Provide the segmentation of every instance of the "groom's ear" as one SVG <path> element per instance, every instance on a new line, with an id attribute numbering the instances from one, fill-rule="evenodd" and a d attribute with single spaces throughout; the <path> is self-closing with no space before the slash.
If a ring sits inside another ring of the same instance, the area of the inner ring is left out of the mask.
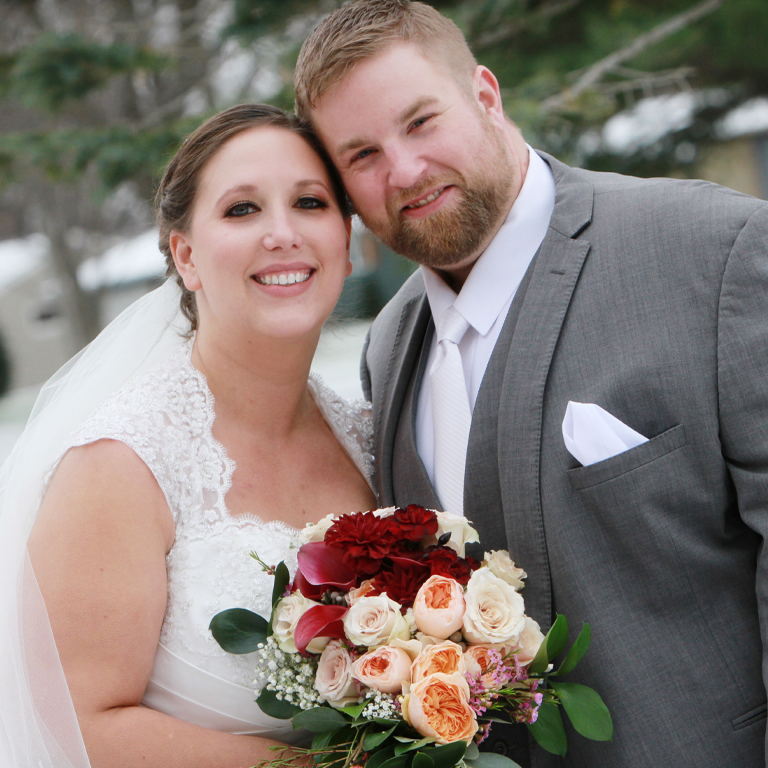
<path id="1" fill-rule="evenodd" d="M 499 128 L 505 129 L 506 121 L 503 109 L 499 83 L 491 71 L 486 66 L 478 65 L 475 70 L 473 77 L 473 92 L 481 108 Z"/>
<path id="2" fill-rule="evenodd" d="M 174 229 L 169 236 L 169 246 L 178 272 L 186 288 L 193 292 L 199 290 L 202 286 L 194 264 L 192 247 L 187 237 L 182 233 Z"/>

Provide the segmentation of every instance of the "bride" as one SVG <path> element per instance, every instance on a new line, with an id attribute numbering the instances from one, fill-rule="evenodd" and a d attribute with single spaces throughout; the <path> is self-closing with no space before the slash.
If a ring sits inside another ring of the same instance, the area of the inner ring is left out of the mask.
<path id="1" fill-rule="evenodd" d="M 7 536 L 1 575 L 18 589 L 2 589 L 0 764 L 19 767 L 248 766 L 269 757 L 268 746 L 290 740 L 290 727 L 261 713 L 254 701 L 252 659 L 224 654 L 207 631 L 211 616 L 231 606 L 247 607 L 269 617 L 271 580 L 248 554 L 254 549 L 264 562 L 295 564 L 297 529 L 328 514 L 373 508 L 368 447 L 371 425 L 362 404 L 344 402 L 308 373 L 321 328 L 335 305 L 349 271 L 350 216 L 340 181 L 317 140 L 292 117 L 270 106 L 238 106 L 210 119 L 188 138 L 166 170 L 157 197 L 161 247 L 176 278 L 129 309 L 45 388 L 27 431 L 3 469 L 0 527 Z"/>

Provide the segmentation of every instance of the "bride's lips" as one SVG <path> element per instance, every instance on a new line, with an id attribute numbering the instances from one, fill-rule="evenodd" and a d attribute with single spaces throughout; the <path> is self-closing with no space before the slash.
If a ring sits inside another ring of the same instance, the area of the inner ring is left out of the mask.
<path id="1" fill-rule="evenodd" d="M 307 290 L 316 272 L 315 268 L 303 262 L 285 264 L 272 264 L 251 275 L 251 280 L 262 290 L 271 295 L 285 297 L 294 296 Z"/>
<path id="2" fill-rule="evenodd" d="M 420 218 L 430 214 L 442 207 L 453 194 L 455 190 L 455 186 L 448 183 L 447 185 L 437 186 L 424 192 L 417 197 L 412 198 L 402 206 L 401 213 L 410 218 Z"/>

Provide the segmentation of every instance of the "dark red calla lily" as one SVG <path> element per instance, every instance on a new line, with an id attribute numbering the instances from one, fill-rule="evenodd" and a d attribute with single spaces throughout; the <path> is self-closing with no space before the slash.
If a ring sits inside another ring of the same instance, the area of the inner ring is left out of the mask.
<path id="1" fill-rule="evenodd" d="M 323 542 L 313 542 L 302 546 L 297 555 L 299 568 L 304 578 L 309 584 L 317 586 L 322 585 L 329 587 L 336 587 L 339 592 L 345 593 L 355 587 L 357 578 L 355 572 L 344 563 L 344 552 L 339 549 L 329 547 Z"/>
<path id="2" fill-rule="evenodd" d="M 341 638 L 345 637 L 342 619 L 349 609 L 345 606 L 337 605 L 318 605 L 310 608 L 300 617 L 294 632 L 294 642 L 299 653 L 306 655 L 307 645 L 316 637 L 322 637 Z"/>

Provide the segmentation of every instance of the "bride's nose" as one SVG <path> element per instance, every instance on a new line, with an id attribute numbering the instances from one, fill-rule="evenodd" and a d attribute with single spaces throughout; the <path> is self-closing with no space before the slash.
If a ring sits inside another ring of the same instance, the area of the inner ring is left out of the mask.
<path id="1" fill-rule="evenodd" d="M 301 247 L 303 240 L 290 211 L 280 209 L 272 211 L 264 220 L 265 230 L 263 237 L 263 246 L 269 250 L 288 250 Z"/>

